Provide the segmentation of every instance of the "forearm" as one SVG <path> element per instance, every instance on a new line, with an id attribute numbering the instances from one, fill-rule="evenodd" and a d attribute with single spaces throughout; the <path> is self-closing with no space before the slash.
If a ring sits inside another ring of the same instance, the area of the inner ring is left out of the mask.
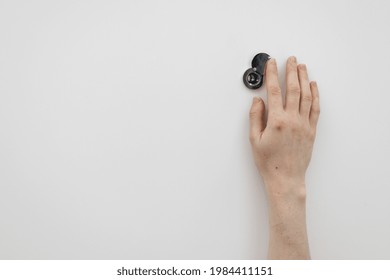
<path id="1" fill-rule="evenodd" d="M 269 211 L 269 244 L 268 259 L 310 259 L 306 225 L 306 197 L 304 181 L 298 182 L 275 180 L 270 181 L 266 181 L 266 187 L 268 195 Z"/>

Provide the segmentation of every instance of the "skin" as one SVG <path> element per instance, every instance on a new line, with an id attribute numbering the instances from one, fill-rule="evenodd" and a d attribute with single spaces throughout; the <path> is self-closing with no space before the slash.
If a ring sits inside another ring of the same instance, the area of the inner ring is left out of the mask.
<path id="1" fill-rule="evenodd" d="M 265 76 L 266 81 L 268 104 L 268 113 L 262 99 L 255 97 L 250 110 L 250 140 L 256 166 L 263 179 L 269 204 L 269 242 L 268 259 L 310 259 L 310 256 L 306 225 L 306 193 L 305 174 L 310 161 L 316 133 L 317 124 L 320 112 L 318 87 L 316 82 L 309 80 L 306 65 L 298 64 L 295 57 L 289 57 L 286 66 L 286 98 L 284 106 L 278 78 L 277 62 L 271 58 L 267 63 Z"/>

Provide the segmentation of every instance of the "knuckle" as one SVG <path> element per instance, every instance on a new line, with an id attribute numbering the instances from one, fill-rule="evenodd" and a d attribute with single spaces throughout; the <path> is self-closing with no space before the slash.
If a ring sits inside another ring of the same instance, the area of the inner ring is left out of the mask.
<path id="1" fill-rule="evenodd" d="M 290 124 L 290 128 L 291 132 L 296 133 L 300 133 L 302 130 L 300 126 L 295 122 L 291 122 Z"/>
<path id="2" fill-rule="evenodd" d="M 320 108 L 318 107 L 313 107 L 312 110 L 313 113 L 317 115 L 321 114 L 320 113 Z"/>
<path id="3" fill-rule="evenodd" d="M 277 95 L 281 94 L 281 90 L 279 86 L 275 85 L 270 85 L 269 89 L 271 94 L 276 95 Z"/>
<path id="4" fill-rule="evenodd" d="M 310 104 L 313 100 L 312 96 L 310 95 L 306 95 L 306 94 L 302 96 L 302 101 L 306 102 L 310 102 Z"/>
<path id="5" fill-rule="evenodd" d="M 300 93 L 300 89 L 299 85 L 298 85 L 295 83 L 290 83 L 286 86 L 288 87 L 288 92 L 295 95 L 299 95 Z"/>
<path id="6" fill-rule="evenodd" d="M 289 126 L 290 124 L 290 130 L 294 133 L 301 133 L 303 129 L 303 127 L 299 121 L 297 120 L 291 120 Z"/>
<path id="7" fill-rule="evenodd" d="M 280 131 L 281 130 L 285 129 L 287 127 L 287 123 L 284 119 L 280 118 L 275 118 L 273 122 L 273 125 L 272 125 L 275 129 Z"/>
<path id="8" fill-rule="evenodd" d="M 250 110 L 249 114 L 249 118 L 252 119 L 256 119 L 258 114 L 257 111 L 252 109 L 253 110 Z"/>

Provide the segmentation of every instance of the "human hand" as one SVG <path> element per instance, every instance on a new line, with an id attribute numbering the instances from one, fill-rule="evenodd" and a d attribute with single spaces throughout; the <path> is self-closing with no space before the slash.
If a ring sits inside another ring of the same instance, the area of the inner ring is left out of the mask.
<path id="1" fill-rule="evenodd" d="M 306 65 L 297 65 L 296 57 L 290 57 L 287 62 L 286 73 L 286 79 L 287 89 L 285 107 L 283 103 L 281 91 L 279 84 L 276 61 L 272 59 L 267 62 L 266 71 L 266 81 L 268 101 L 268 118 L 266 118 L 265 104 L 262 99 L 254 98 L 250 112 L 250 140 L 256 165 L 264 180 L 269 202 L 269 246 L 268 259 L 310 259 L 310 254 L 306 226 L 306 206 L 305 173 L 311 158 L 312 150 L 316 132 L 316 128 L 320 110 L 317 83 L 309 82 Z"/>
<path id="2" fill-rule="evenodd" d="M 281 184 L 279 188 L 270 189 L 269 185 L 275 185 L 274 182 L 288 182 L 297 185 L 304 186 L 305 173 L 311 158 L 317 123 L 320 111 L 318 90 L 316 82 L 310 82 L 305 64 L 297 64 L 295 57 L 291 57 L 287 60 L 286 75 L 286 81 L 287 89 L 285 106 L 283 106 L 282 94 L 278 80 L 277 62 L 272 58 L 267 62 L 265 78 L 266 82 L 268 102 L 268 118 L 266 118 L 266 110 L 263 100 L 255 97 L 250 112 L 250 139 L 256 165 L 265 182 L 268 194 L 294 191 L 305 192 L 301 189 L 291 189 L 286 186 L 292 184 Z"/>

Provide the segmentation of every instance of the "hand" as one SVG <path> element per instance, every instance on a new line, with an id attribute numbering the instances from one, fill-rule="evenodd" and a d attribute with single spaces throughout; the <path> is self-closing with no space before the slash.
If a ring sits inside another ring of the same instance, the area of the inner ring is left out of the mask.
<path id="1" fill-rule="evenodd" d="M 272 181 L 294 181 L 294 183 L 304 183 L 305 175 L 311 156 L 316 132 L 316 128 L 319 115 L 319 99 L 318 90 L 316 82 L 309 82 L 307 70 L 304 64 L 297 65 L 296 57 L 291 57 L 287 60 L 286 75 L 286 79 L 287 89 L 285 107 L 283 104 L 281 91 L 278 80 L 278 75 L 276 61 L 272 59 L 268 61 L 265 74 L 268 100 L 268 121 L 266 121 L 266 114 L 265 105 L 262 99 L 254 98 L 250 113 L 250 139 L 256 165 L 266 184 Z M 284 189 L 272 190 L 266 189 L 270 192 L 291 191 Z"/>
<path id="2" fill-rule="evenodd" d="M 310 257 L 306 225 L 306 204 L 305 175 L 311 156 L 320 111 L 318 90 L 316 82 L 309 82 L 306 66 L 302 64 L 298 65 L 295 57 L 290 57 L 287 62 L 286 73 L 286 79 L 287 89 L 285 107 L 283 103 L 281 91 L 279 84 L 276 61 L 272 59 L 267 62 L 266 73 L 266 81 L 268 101 L 268 118 L 266 118 L 265 104 L 262 99 L 254 98 L 250 113 L 250 139 L 256 165 L 264 180 L 269 202 L 269 247 L 268 258 L 273 259 L 309 259 Z"/>

